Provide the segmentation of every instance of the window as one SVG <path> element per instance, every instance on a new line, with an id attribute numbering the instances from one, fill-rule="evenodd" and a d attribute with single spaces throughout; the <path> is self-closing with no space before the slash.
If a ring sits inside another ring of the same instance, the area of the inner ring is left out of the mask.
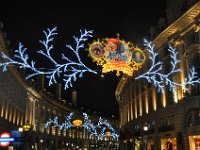
<path id="1" fill-rule="evenodd" d="M 185 126 L 189 127 L 196 126 L 200 125 L 200 119 L 199 110 L 198 109 L 194 109 L 190 111 L 187 115 L 187 125 Z"/>
<path id="2" fill-rule="evenodd" d="M 193 44 L 197 44 L 198 42 L 198 34 L 195 32 L 190 32 L 190 33 L 186 35 L 186 42 L 187 48 Z"/>

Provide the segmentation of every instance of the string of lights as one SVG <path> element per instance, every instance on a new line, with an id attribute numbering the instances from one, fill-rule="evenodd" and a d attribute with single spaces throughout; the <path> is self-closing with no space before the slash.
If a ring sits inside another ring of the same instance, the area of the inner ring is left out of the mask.
<path id="1" fill-rule="evenodd" d="M 44 49 L 45 50 L 39 50 L 36 52 L 47 58 L 50 62 L 54 64 L 54 68 L 52 69 L 40 70 L 41 69 L 35 67 L 35 61 L 31 60 L 29 60 L 29 56 L 26 53 L 27 50 L 22 43 L 19 43 L 19 48 L 15 52 L 14 59 L 11 58 L 3 52 L 2 53 L 2 58 L 4 58 L 5 62 L 1 62 L 0 65 L 3 69 L 3 71 L 7 71 L 7 67 L 11 65 L 15 65 L 22 69 L 28 69 L 34 72 L 30 74 L 25 78 L 28 79 L 41 74 L 44 74 L 49 81 L 49 86 L 54 85 L 52 84 L 57 83 L 57 77 L 58 79 L 63 72 L 64 75 L 63 80 L 65 83 L 65 89 L 72 87 L 72 81 L 76 81 L 77 78 L 81 78 L 85 72 L 88 72 L 96 74 L 98 73 L 96 71 L 91 69 L 85 65 L 82 61 L 80 57 L 79 52 L 81 49 L 84 49 L 84 42 L 86 42 L 90 36 L 91 38 L 93 33 L 92 29 L 88 31 L 86 30 L 80 30 L 80 37 L 73 36 L 74 39 L 76 43 L 76 46 L 74 47 L 71 45 L 66 45 L 67 48 L 71 50 L 76 57 L 77 61 L 72 60 L 63 54 L 62 53 L 62 58 L 65 62 L 64 64 L 60 63 L 55 60 L 51 54 L 51 50 L 55 47 L 54 46 L 52 42 L 54 41 L 54 36 L 58 34 L 57 31 L 57 27 L 52 28 L 54 29 L 49 29 L 49 28 L 45 31 L 43 31 L 45 38 L 46 39 L 38 41 L 43 45 Z"/>
<path id="2" fill-rule="evenodd" d="M 32 73 L 27 75 L 26 79 L 28 79 L 38 75 L 43 74 L 49 81 L 49 86 L 50 86 L 57 82 L 57 78 L 60 78 L 62 73 L 63 82 L 64 80 L 65 89 L 72 87 L 72 81 L 76 81 L 78 77 L 79 78 L 83 77 L 83 74 L 86 72 L 97 74 L 97 71 L 91 69 L 84 64 L 81 59 L 79 52 L 82 49 L 84 49 L 84 43 L 89 39 L 87 38 L 92 37 L 93 32 L 92 30 L 86 31 L 88 30 L 80 30 L 80 37 L 73 36 L 76 44 L 74 47 L 69 44 L 65 46 L 71 51 L 72 51 L 75 56 L 76 60 L 72 60 L 63 53 L 61 55 L 62 60 L 66 63 L 60 63 L 55 60 L 51 54 L 51 50 L 53 50 L 54 46 L 53 42 L 54 40 L 54 36 L 58 34 L 57 31 L 57 26 L 52 29 L 48 29 L 44 31 L 45 39 L 39 41 L 45 49 L 36 51 L 45 57 L 54 65 L 54 69 L 42 68 L 35 68 L 35 61 L 29 59 L 29 55 L 25 53 L 27 50 L 22 43 L 19 43 L 19 49 L 15 50 L 15 54 L 13 59 L 7 55 L 2 51 L 2 58 L 4 58 L 5 62 L 0 62 L 0 67 L 2 67 L 3 71 L 7 71 L 7 67 L 10 66 L 15 65 L 22 69 L 28 69 L 32 71 Z M 144 39 L 144 45 L 147 46 L 147 50 L 149 53 L 149 59 L 151 62 L 151 67 L 147 71 L 140 75 L 135 78 L 136 80 L 141 79 L 146 79 L 149 83 L 153 83 L 160 93 L 160 91 L 164 93 L 165 86 L 169 86 L 170 91 L 173 91 L 177 86 L 185 88 L 189 93 L 189 89 L 185 86 L 189 85 L 193 85 L 200 82 L 200 78 L 198 77 L 196 72 L 194 66 L 190 69 L 188 77 L 187 76 L 182 84 L 172 80 L 172 76 L 177 73 L 180 73 L 182 70 L 177 67 L 180 61 L 177 57 L 178 53 L 175 48 L 173 48 L 170 44 L 168 50 L 170 54 L 171 62 L 171 70 L 165 74 L 163 70 L 163 62 L 157 60 L 158 54 L 155 50 L 155 44 Z"/>
<path id="3" fill-rule="evenodd" d="M 197 83 L 200 83 L 200 79 L 197 75 L 197 73 L 194 66 L 190 69 L 190 73 L 189 73 L 188 77 L 186 77 L 184 82 L 182 83 L 178 83 L 175 81 L 173 81 L 171 77 L 176 73 L 180 73 L 182 71 L 179 67 L 177 70 L 177 66 L 180 62 L 180 61 L 177 57 L 178 53 L 175 48 L 173 48 L 170 44 L 168 50 L 170 54 L 170 58 L 172 59 L 170 63 L 171 65 L 171 69 L 168 73 L 164 74 L 163 67 L 163 62 L 159 61 L 156 61 L 158 55 L 159 54 L 155 52 L 155 44 L 146 40 L 144 40 L 144 45 L 147 46 L 147 50 L 149 53 L 149 59 L 151 62 L 151 66 L 147 71 L 140 75 L 135 78 L 136 80 L 141 79 L 146 79 L 149 83 L 153 83 L 154 85 L 158 90 L 159 93 L 160 91 L 164 93 L 164 89 L 165 85 L 169 85 L 170 91 L 172 91 L 174 90 L 176 86 L 185 87 L 186 91 L 190 92 L 188 91 L 190 90 L 186 87 L 184 86 L 189 85 L 193 85 Z"/>
<path id="4" fill-rule="evenodd" d="M 109 131 L 110 133 L 109 137 L 110 135 L 113 138 L 118 138 L 119 136 L 116 132 L 114 128 L 112 126 L 108 121 L 103 119 L 100 117 L 97 124 L 96 125 L 90 120 L 88 115 L 85 113 L 83 113 L 83 117 L 84 123 L 78 127 L 86 129 L 89 132 L 90 136 L 90 137 L 94 135 L 95 136 L 99 138 L 99 139 L 103 139 L 105 136 L 109 136 L 107 135 L 106 135 L 106 131 Z M 74 125 L 72 121 L 72 116 L 73 118 L 74 114 L 73 112 L 66 116 L 66 120 L 60 124 L 58 122 L 59 119 L 58 116 L 54 117 L 54 119 L 49 119 L 45 124 L 45 128 L 47 128 L 52 125 L 52 126 L 57 127 L 61 129 L 67 130 L 68 129 L 74 127 L 76 127 L 76 125 Z"/>

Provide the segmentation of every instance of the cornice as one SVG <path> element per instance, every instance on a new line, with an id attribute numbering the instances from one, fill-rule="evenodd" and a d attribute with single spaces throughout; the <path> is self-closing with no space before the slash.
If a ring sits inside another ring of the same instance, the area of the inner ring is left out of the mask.
<path id="1" fill-rule="evenodd" d="M 180 17 L 175 21 L 171 24 L 158 35 L 153 41 L 155 44 L 157 49 L 160 49 L 163 45 L 164 44 L 169 41 L 172 37 L 177 36 L 177 33 L 179 36 L 183 36 L 188 29 L 191 29 L 195 27 L 195 24 L 197 19 L 200 15 L 200 1 L 195 4 Z M 127 82 L 128 78 L 128 76 L 123 75 L 120 80 L 115 93 L 116 98 L 119 103 L 120 100 L 120 95 L 123 89 Z"/>

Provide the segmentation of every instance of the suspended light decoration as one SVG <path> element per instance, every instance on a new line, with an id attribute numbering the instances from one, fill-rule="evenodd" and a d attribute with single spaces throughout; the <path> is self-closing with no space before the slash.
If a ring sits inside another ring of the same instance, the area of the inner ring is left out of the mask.
<path id="1" fill-rule="evenodd" d="M 13 58 L 10 57 L 3 52 L 1 57 L 3 58 L 5 62 L 0 62 L 0 67 L 2 67 L 3 71 L 7 71 L 7 67 L 13 65 L 17 66 L 22 69 L 27 69 L 33 72 L 26 76 L 26 80 L 35 76 L 43 74 L 49 81 L 49 86 L 55 84 L 53 83 L 57 83 L 57 78 L 61 78 L 61 74 L 63 74 L 63 80 L 65 84 L 65 89 L 71 87 L 72 87 L 72 81 L 76 81 L 77 78 L 81 78 L 85 72 L 87 72 L 97 74 L 97 72 L 96 71 L 91 69 L 84 64 L 81 59 L 79 52 L 80 50 L 84 49 L 84 43 L 89 39 L 87 38 L 92 37 L 93 31 L 91 30 L 80 30 L 80 37 L 73 36 L 75 43 L 76 43 L 74 47 L 71 45 L 66 45 L 67 49 L 71 51 L 75 56 L 75 60 L 73 60 L 69 57 L 67 57 L 63 52 L 61 55 L 61 59 L 56 59 L 51 55 L 51 51 L 55 48 L 53 43 L 54 39 L 54 36 L 58 34 L 57 31 L 57 27 L 43 31 L 45 35 L 45 39 L 40 41 L 39 41 L 42 45 L 45 48 L 42 50 L 38 50 L 37 52 L 48 59 L 50 64 L 51 64 L 55 67 L 51 68 L 49 68 L 41 69 L 36 67 L 35 65 L 35 61 L 29 59 L 29 55 L 27 53 L 26 55 L 27 49 L 28 48 L 25 48 L 23 44 L 19 43 L 19 47 L 16 51 L 15 49 L 15 54 Z M 62 60 L 64 63 L 56 61 L 58 60 Z"/>
<path id="2" fill-rule="evenodd" d="M 113 138 L 118 138 L 119 136 L 116 132 L 115 130 L 108 121 L 103 119 L 100 117 L 97 123 L 98 124 L 93 123 L 89 118 L 89 116 L 85 113 L 83 113 L 83 121 L 80 119 L 76 119 L 72 121 L 72 117 L 75 117 L 73 112 L 67 116 L 65 121 L 60 124 L 58 122 L 59 119 L 57 115 L 54 119 L 49 119 L 45 124 L 45 128 L 48 128 L 50 126 L 58 127 L 58 128 L 66 130 L 73 127 L 76 127 L 85 128 L 89 133 L 91 137 L 92 135 L 98 137 L 99 139 L 103 139 L 105 136 L 109 136 Z M 109 131 L 109 135 L 108 134 Z"/>
<path id="3" fill-rule="evenodd" d="M 23 130 L 25 131 L 29 131 L 31 127 L 31 126 L 27 120 L 26 122 L 23 126 Z"/>
<path id="4" fill-rule="evenodd" d="M 143 52 L 140 48 L 136 47 L 133 47 L 133 44 L 119 39 L 119 33 L 117 38 L 108 38 L 101 40 L 95 41 L 89 45 L 89 54 L 93 61 L 97 63 L 98 65 L 102 66 L 102 73 L 106 73 L 112 71 L 117 71 L 116 75 L 119 76 L 121 72 L 126 74 L 130 76 L 132 76 L 134 71 L 135 71 L 142 67 L 142 63 L 143 64 L 145 60 L 145 56 Z"/>
<path id="5" fill-rule="evenodd" d="M 188 87 L 187 89 L 187 85 L 191 85 L 198 84 L 200 83 L 200 77 L 198 76 L 194 66 L 192 66 L 189 72 L 189 74 L 182 83 L 178 83 L 175 81 L 174 81 L 172 77 L 174 74 L 182 72 L 182 70 L 181 69 L 177 67 L 179 65 L 180 61 L 177 57 L 178 57 L 178 53 L 175 48 L 173 48 L 170 44 L 168 50 L 170 55 L 171 61 L 170 60 L 171 68 L 167 68 L 167 70 L 170 70 L 166 73 L 163 72 L 165 72 L 163 69 L 163 62 L 159 61 L 157 61 L 158 55 L 157 51 L 156 53 L 155 50 L 155 44 L 146 40 L 144 40 L 144 45 L 147 46 L 147 50 L 149 53 L 149 59 L 151 63 L 150 68 L 146 71 L 135 78 L 136 80 L 141 79 L 146 79 L 149 83 L 153 83 L 154 85 L 158 90 L 159 93 L 161 91 L 163 94 L 164 92 L 165 86 L 169 86 L 169 90 L 172 91 L 178 86 L 179 87 L 184 87 L 186 91 L 190 92 L 189 89 Z"/>
<path id="6" fill-rule="evenodd" d="M 72 122 L 74 126 L 80 127 L 83 123 L 83 121 L 79 119 L 77 119 Z"/>
<path id="7" fill-rule="evenodd" d="M 29 59 L 29 55 L 26 54 L 27 50 L 22 43 L 19 43 L 19 46 L 17 50 L 15 50 L 15 54 L 12 58 L 6 55 L 3 51 L 1 57 L 3 58 L 3 62 L 0 62 L 0 67 L 2 67 L 3 71 L 7 71 L 8 66 L 17 66 L 22 69 L 30 70 L 31 73 L 27 75 L 26 79 L 29 79 L 35 76 L 43 74 L 48 80 L 50 86 L 57 82 L 57 78 L 62 78 L 65 85 L 65 89 L 73 86 L 72 82 L 77 80 L 77 78 L 83 77 L 83 74 L 87 72 L 97 74 L 96 71 L 91 69 L 83 63 L 79 54 L 80 50 L 84 49 L 84 45 L 88 38 L 92 37 L 93 31 L 91 30 L 80 30 L 80 37 L 73 36 L 75 42 L 75 46 L 70 45 L 66 45 L 67 49 L 73 53 L 75 60 L 74 60 L 67 56 L 63 52 L 61 55 L 61 59 L 56 59 L 52 56 L 51 52 L 54 48 L 54 36 L 58 34 L 57 31 L 57 27 L 54 28 L 43 31 L 45 36 L 44 40 L 38 41 L 43 45 L 43 50 L 38 50 L 37 52 L 48 59 L 50 63 L 55 67 L 51 68 L 44 68 L 36 67 L 36 62 Z M 97 40 L 90 44 L 88 49 L 89 55 L 97 64 L 102 66 L 102 73 L 106 73 L 112 71 L 117 71 L 116 75 L 119 76 L 121 72 L 129 76 L 133 76 L 133 72 L 139 70 L 144 63 L 146 58 L 144 53 L 139 47 L 134 47 L 132 43 L 121 40 L 118 34 L 118 38 L 108 38 L 101 40 Z M 148 57 L 151 63 L 150 68 L 143 73 L 134 78 L 137 80 L 140 79 L 146 79 L 149 83 L 153 83 L 158 90 L 158 92 L 164 92 L 165 86 L 169 86 L 170 90 L 173 91 L 177 86 L 186 88 L 184 89 L 189 92 L 187 85 L 192 85 L 200 83 L 200 79 L 196 71 L 194 65 L 190 70 L 189 75 L 185 79 L 183 83 L 178 83 L 171 78 L 175 73 L 179 73 L 183 70 L 177 67 L 180 61 L 177 57 L 178 53 L 174 47 L 170 46 L 168 50 L 170 54 L 171 59 L 171 69 L 168 73 L 164 73 L 163 68 L 163 62 L 157 60 L 158 54 L 155 50 L 155 44 L 146 40 L 145 39 L 144 44 L 146 46 L 149 53 Z M 57 61 L 62 59 L 63 62 Z"/>
<path id="8" fill-rule="evenodd" d="M 110 136 L 112 134 L 110 133 L 112 132 L 108 131 L 104 133 L 107 135 L 105 136 Z"/>

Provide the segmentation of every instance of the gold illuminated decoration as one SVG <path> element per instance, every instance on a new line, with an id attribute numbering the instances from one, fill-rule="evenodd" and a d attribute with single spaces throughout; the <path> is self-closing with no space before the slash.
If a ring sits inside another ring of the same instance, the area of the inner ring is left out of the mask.
<path id="1" fill-rule="evenodd" d="M 110 136 L 112 134 L 110 133 L 112 132 L 109 131 L 105 132 L 106 137 L 107 136 Z"/>
<path id="2" fill-rule="evenodd" d="M 83 121 L 79 119 L 77 119 L 72 122 L 74 126 L 77 126 L 78 127 L 82 125 L 83 123 Z"/>
<path id="3" fill-rule="evenodd" d="M 31 127 L 28 121 L 23 125 L 23 130 L 25 131 L 29 131 Z"/>
<path id="4" fill-rule="evenodd" d="M 139 70 L 137 69 L 141 68 L 145 60 L 145 56 L 143 52 L 140 48 L 136 47 L 134 47 L 132 43 L 121 40 L 120 41 L 119 34 L 118 33 L 117 38 L 108 38 L 101 40 L 99 40 L 95 41 L 89 45 L 89 54 L 90 56 L 93 60 L 95 62 L 99 65 L 103 67 L 102 72 L 103 73 L 105 73 L 113 71 L 117 71 L 116 75 L 119 76 L 121 71 L 122 72 L 130 76 L 133 76 L 133 72 Z"/>

